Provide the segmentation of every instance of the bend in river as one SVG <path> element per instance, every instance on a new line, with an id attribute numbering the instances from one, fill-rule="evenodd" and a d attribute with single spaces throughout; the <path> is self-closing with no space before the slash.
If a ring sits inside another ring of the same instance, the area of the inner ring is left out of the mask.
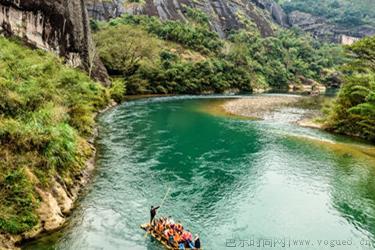
<path id="1" fill-rule="evenodd" d="M 61 231 L 29 244 L 26 249 L 163 249 L 159 243 L 145 236 L 138 226 L 147 221 L 149 206 L 160 203 L 169 187 L 171 191 L 159 214 L 170 215 L 179 220 L 191 231 L 200 235 L 204 249 L 228 249 L 228 242 L 235 242 L 238 250 L 241 241 L 256 239 L 275 239 L 310 240 L 310 245 L 293 249 L 329 249 L 331 246 L 318 245 L 319 240 L 351 240 L 351 247 L 338 246 L 334 249 L 368 249 L 361 243 L 375 243 L 375 158 L 366 152 L 375 152 L 373 147 L 356 143 L 351 146 L 351 140 L 312 129 L 299 127 L 285 121 L 288 117 L 300 115 L 298 109 L 282 112 L 271 120 L 256 121 L 216 115 L 201 111 L 208 105 L 215 105 L 216 98 L 169 97 L 130 101 L 100 116 L 100 131 L 97 173 L 86 195 L 82 199 L 69 224 Z M 271 249 L 284 249 L 280 246 Z"/>

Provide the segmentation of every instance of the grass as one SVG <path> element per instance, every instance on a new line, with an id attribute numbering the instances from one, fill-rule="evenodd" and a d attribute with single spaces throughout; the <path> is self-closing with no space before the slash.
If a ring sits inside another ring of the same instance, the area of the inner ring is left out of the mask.
<path id="1" fill-rule="evenodd" d="M 94 82 L 84 73 L 63 65 L 62 61 L 55 56 L 40 50 L 33 50 L 23 47 L 18 41 L 10 41 L 0 36 L 0 184 L 0 232 L 7 232 L 15 234 L 24 232 L 30 229 L 38 223 L 36 211 L 41 200 L 34 188 L 48 189 L 54 179 L 58 176 L 62 178 L 67 186 L 70 187 L 92 153 L 90 146 L 87 140 L 92 134 L 94 125 L 94 115 L 96 111 L 102 108 L 107 104 L 109 97 L 108 91 L 98 83 Z"/>

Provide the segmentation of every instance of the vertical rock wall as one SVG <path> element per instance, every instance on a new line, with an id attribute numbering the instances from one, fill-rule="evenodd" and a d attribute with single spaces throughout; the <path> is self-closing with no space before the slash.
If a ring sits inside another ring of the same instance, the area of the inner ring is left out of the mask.
<path id="1" fill-rule="evenodd" d="M 96 79 L 107 84 L 108 76 L 106 71 L 96 54 L 89 27 L 89 21 L 84 0 L 0 0 L 0 31 L 7 35 L 17 36 L 29 44 L 36 47 L 51 51 L 65 58 L 67 63 L 75 67 L 80 67 L 88 71 L 92 71 L 92 76 Z"/>
<path id="2" fill-rule="evenodd" d="M 375 27 L 367 26 L 369 25 L 356 26 L 353 28 L 345 28 L 341 26 L 328 21 L 325 17 L 315 16 L 309 13 L 298 11 L 292 11 L 288 16 L 288 20 L 291 27 L 297 28 L 303 31 L 311 33 L 313 37 L 323 41 L 336 43 L 348 45 L 353 43 L 358 40 L 364 37 L 371 36 L 375 35 Z"/>

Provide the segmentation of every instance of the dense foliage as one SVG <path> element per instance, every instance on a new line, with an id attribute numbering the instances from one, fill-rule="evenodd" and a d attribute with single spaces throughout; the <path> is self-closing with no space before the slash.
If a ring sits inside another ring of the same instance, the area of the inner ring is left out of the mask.
<path id="1" fill-rule="evenodd" d="M 343 58 L 341 48 L 333 45 L 322 44 L 305 35 L 299 34 L 293 31 L 281 30 L 274 37 L 262 38 L 258 32 L 253 30 L 244 30 L 232 33 L 226 40 L 220 38 L 209 29 L 205 15 L 194 9 L 188 9 L 191 19 L 189 23 L 177 21 L 167 21 L 163 22 L 153 17 L 124 15 L 107 23 L 92 23 L 95 30 L 95 40 L 99 49 L 100 55 L 106 66 L 112 74 L 122 75 L 126 82 L 128 94 L 147 93 L 188 93 L 193 94 L 215 92 L 220 93 L 230 89 L 235 89 L 248 92 L 255 88 L 287 88 L 290 83 L 299 83 L 301 79 L 310 78 L 320 81 L 324 81 L 324 69 L 333 68 L 342 63 Z M 196 56 L 186 56 L 192 54 Z"/>
<path id="2" fill-rule="evenodd" d="M 338 133 L 353 135 L 375 142 L 375 37 L 363 39 L 348 48 L 348 53 L 351 58 L 351 62 L 343 68 L 343 73 L 346 75 L 344 84 L 340 91 L 336 101 L 331 107 L 326 124 L 327 128 Z"/>
<path id="3" fill-rule="evenodd" d="M 371 0 L 293 0 L 289 1 L 283 0 L 278 1 L 282 3 L 283 7 L 287 12 L 290 12 L 296 10 L 309 13 L 318 16 L 322 16 L 326 18 L 333 23 L 349 28 L 354 27 L 361 25 L 375 25 L 375 1 Z"/>
<path id="4" fill-rule="evenodd" d="M 273 37 L 262 38 L 251 33 L 244 31 L 237 33 L 230 37 L 233 49 L 229 52 L 231 56 L 234 50 L 236 55 L 235 61 L 245 56 L 247 60 L 253 62 L 255 72 L 259 73 L 266 79 L 268 84 L 273 87 L 284 87 L 290 83 L 298 83 L 301 78 L 309 78 L 324 82 L 323 70 L 329 68 L 333 68 L 343 63 L 344 59 L 341 47 L 333 45 L 321 43 L 306 35 L 299 34 L 289 30 L 281 30 Z"/>
<path id="5" fill-rule="evenodd" d="M 53 179 L 58 177 L 68 187 L 72 184 L 75 176 L 79 174 L 86 161 L 92 154 L 92 150 L 86 139 L 91 135 L 94 124 L 94 112 L 105 105 L 108 99 L 107 92 L 101 85 L 90 80 L 88 76 L 76 70 L 64 66 L 58 58 L 38 50 L 34 51 L 27 49 L 15 42 L 10 42 L 4 38 L 0 38 L 0 182 L 0 232 L 21 233 L 33 227 L 38 221 L 35 211 L 40 201 L 35 187 L 43 188 L 48 187 Z"/>
<path id="6" fill-rule="evenodd" d="M 217 52 L 222 48 L 223 44 L 216 33 L 211 31 L 204 25 L 186 25 L 186 23 L 168 20 L 163 22 L 159 18 L 137 15 L 124 15 L 120 18 L 113 19 L 109 23 L 110 26 L 116 26 L 120 24 L 125 24 L 139 26 L 149 32 L 149 33 L 157 35 L 161 39 L 177 42 L 187 47 L 204 53 Z M 195 18 L 200 20 L 202 17 L 197 12 L 190 11 L 191 15 Z"/>

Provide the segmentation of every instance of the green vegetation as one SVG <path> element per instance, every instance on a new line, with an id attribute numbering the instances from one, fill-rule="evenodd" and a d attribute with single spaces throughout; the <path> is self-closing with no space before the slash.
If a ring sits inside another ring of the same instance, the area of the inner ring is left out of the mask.
<path id="1" fill-rule="evenodd" d="M 301 77 L 310 78 L 324 83 L 324 77 L 323 73 L 324 69 L 334 68 L 338 65 L 341 65 L 344 61 L 341 47 L 318 42 L 307 35 L 301 35 L 289 30 L 279 30 L 275 37 L 262 38 L 247 32 L 239 32 L 230 38 L 235 49 L 242 48 L 239 53 L 237 52 L 237 61 L 243 54 L 250 60 L 256 63 L 255 71 L 258 72 L 267 79 L 268 84 L 273 87 L 284 87 L 289 83 L 298 83 Z"/>
<path id="2" fill-rule="evenodd" d="M 194 8 L 192 8 L 188 6 L 184 6 L 186 10 L 186 14 L 191 20 L 192 21 L 202 25 L 209 25 L 210 19 L 208 15 L 201 10 Z"/>
<path id="3" fill-rule="evenodd" d="M 351 46 L 347 48 L 348 54 L 352 59 L 343 69 L 345 76 L 344 83 L 335 102 L 333 104 L 329 111 L 326 123 L 327 129 L 339 133 L 357 136 L 370 141 L 375 142 L 375 37 L 363 39 Z"/>
<path id="4" fill-rule="evenodd" d="M 321 81 L 325 80 L 324 72 L 330 71 L 343 62 L 343 56 L 341 47 L 319 43 L 308 36 L 299 34 L 293 31 L 280 30 L 275 37 L 262 38 L 257 30 L 251 29 L 234 32 L 226 39 L 221 39 L 209 29 L 208 18 L 203 12 L 188 7 L 188 16 L 192 19 L 187 23 L 176 21 L 167 21 L 163 22 L 153 17 L 124 15 L 107 23 L 101 22 L 92 24 L 96 31 L 94 36 L 98 47 L 100 56 L 111 74 L 123 77 L 125 81 L 128 94 L 163 94 L 170 93 L 177 94 L 182 93 L 195 94 L 216 92 L 221 93 L 227 90 L 234 89 L 241 91 L 251 92 L 254 88 L 288 88 L 288 83 L 297 83 L 306 77 Z"/>
<path id="5" fill-rule="evenodd" d="M 368 25 L 375 26 L 375 1 L 371 0 L 302 0 L 293 0 L 289 1 L 281 0 L 278 2 L 282 3 L 283 8 L 288 12 L 296 10 L 309 13 L 317 16 L 321 16 L 326 18 L 333 23 L 349 28 L 354 27 L 361 25 Z"/>
<path id="6" fill-rule="evenodd" d="M 40 199 L 35 187 L 43 189 L 48 188 L 55 178 L 63 180 L 65 185 L 69 188 L 87 160 L 92 154 L 92 150 L 86 139 L 92 135 L 94 123 L 94 112 L 105 106 L 108 100 L 107 91 L 99 84 L 92 81 L 85 74 L 73 69 L 64 66 L 60 59 L 40 50 L 30 50 L 15 42 L 0 38 L 0 181 L 0 232 L 19 233 L 29 230 L 38 222 L 35 210 L 38 206 Z"/>
<path id="7" fill-rule="evenodd" d="M 163 22 L 156 17 L 152 17 L 136 15 L 124 15 L 120 18 L 113 19 L 109 22 L 109 26 L 117 26 L 123 24 L 138 26 L 148 32 L 157 36 L 162 39 L 179 43 L 189 48 L 205 53 L 218 52 L 223 47 L 223 43 L 215 32 L 210 31 L 207 26 L 197 25 L 188 25 L 185 23 L 177 21 L 172 21 L 168 20 Z"/>
<path id="8" fill-rule="evenodd" d="M 186 7 L 189 23 L 177 21 L 161 21 L 153 17 L 125 15 L 109 22 L 91 22 L 100 57 L 115 80 L 111 89 L 107 90 L 83 73 L 63 65 L 60 59 L 43 51 L 27 49 L 17 42 L 0 37 L 0 232 L 21 233 L 30 229 L 38 223 L 36 212 L 40 199 L 36 188 L 47 189 L 56 178 L 70 188 L 93 152 L 87 140 L 92 136 L 95 112 L 105 106 L 111 98 L 120 103 L 126 94 L 182 94 L 221 93 L 227 90 L 234 90 L 250 92 L 256 88 L 287 88 L 290 83 L 298 83 L 304 79 L 313 79 L 323 83 L 326 78 L 323 72 L 331 72 L 346 61 L 341 47 L 317 42 L 307 35 L 298 34 L 297 31 L 279 30 L 275 36 L 264 38 L 253 28 L 234 32 L 226 39 L 221 39 L 209 27 L 209 18 L 201 11 Z M 375 141 L 375 38 L 367 38 L 348 48 L 351 60 L 344 69 L 345 84 L 328 114 L 326 122 L 327 128 L 338 133 L 354 135 L 370 140 Z M 369 14 L 363 20 L 369 24 L 373 17 Z"/>

